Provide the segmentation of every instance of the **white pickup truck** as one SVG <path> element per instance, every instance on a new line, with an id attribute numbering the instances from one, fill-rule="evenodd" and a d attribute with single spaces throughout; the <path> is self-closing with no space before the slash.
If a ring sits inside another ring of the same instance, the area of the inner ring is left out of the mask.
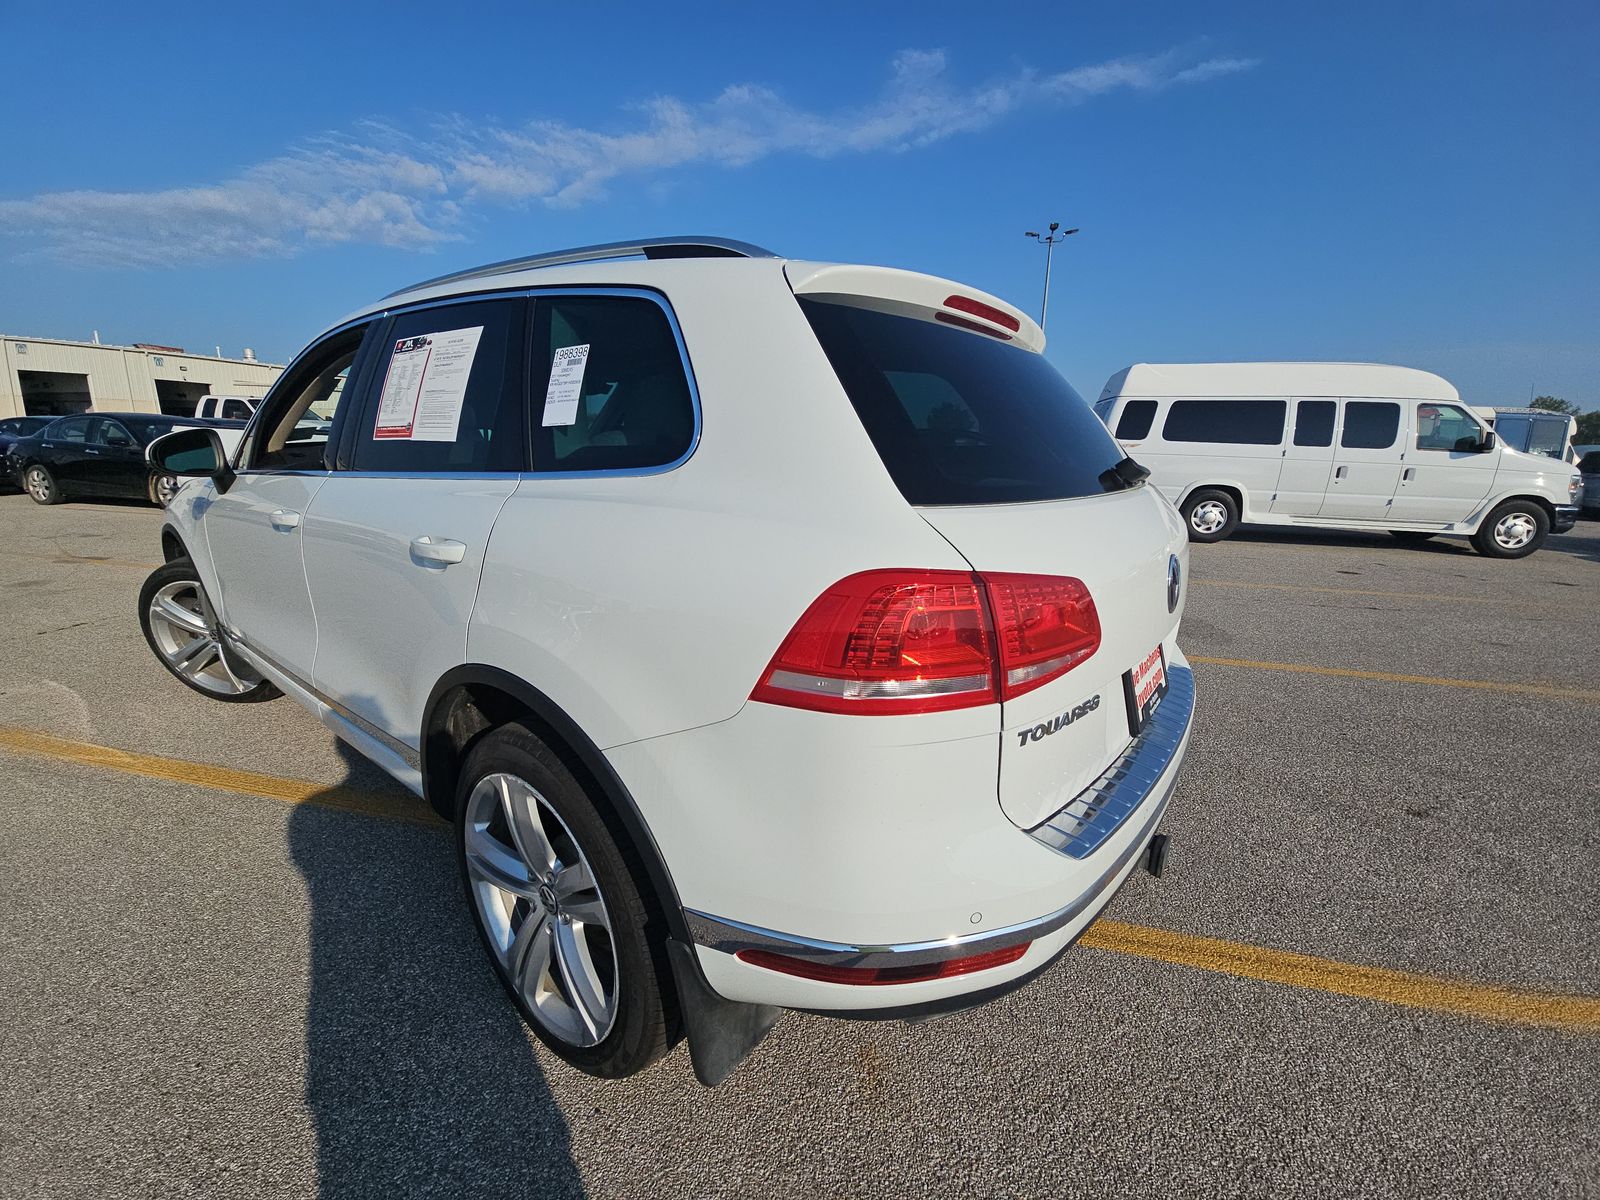
<path id="1" fill-rule="evenodd" d="M 249 421 L 261 399 L 253 397 L 207 395 L 198 400 L 194 414 L 195 418 Z"/>

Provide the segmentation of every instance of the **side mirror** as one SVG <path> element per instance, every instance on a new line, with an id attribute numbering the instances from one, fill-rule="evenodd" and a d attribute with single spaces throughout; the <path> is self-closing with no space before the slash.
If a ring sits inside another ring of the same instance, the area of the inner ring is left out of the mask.
<path id="1" fill-rule="evenodd" d="M 158 468 L 181 477 L 206 477 L 216 482 L 219 491 L 227 491 L 235 476 L 229 465 L 220 439 L 215 430 L 208 428 L 193 428 L 175 431 L 152 441 L 147 453 L 149 461 Z"/>
<path id="2" fill-rule="evenodd" d="M 1497 435 L 1492 429 L 1485 432 L 1482 442 L 1479 447 L 1479 452 L 1486 453 L 1494 450 L 1497 445 Z"/>

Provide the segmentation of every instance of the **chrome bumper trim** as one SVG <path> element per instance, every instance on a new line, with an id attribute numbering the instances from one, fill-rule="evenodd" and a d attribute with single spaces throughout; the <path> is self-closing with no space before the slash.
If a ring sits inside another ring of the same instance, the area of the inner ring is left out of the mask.
<path id="1" fill-rule="evenodd" d="M 1040 918 L 989 931 L 931 941 L 877 945 L 849 945 L 787 934 L 689 909 L 684 913 L 696 944 L 731 955 L 746 949 L 760 949 L 823 964 L 852 967 L 913 966 L 997 950 L 1047 937 L 1092 909 L 1096 914 L 1110 899 L 1109 888 L 1146 847 L 1165 811 L 1176 782 L 1182 754 L 1175 754 L 1164 782 L 1152 794 L 1144 824 L 1133 839 L 1084 892 L 1066 906 Z"/>
<path id="2" fill-rule="evenodd" d="M 1194 672 L 1185 666 L 1167 664 L 1168 692 L 1141 732 L 1103 774 L 1055 814 L 1028 831 L 1036 840 L 1073 859 L 1084 859 L 1094 852 L 1141 806 L 1179 752 L 1191 725 L 1195 700 Z"/>

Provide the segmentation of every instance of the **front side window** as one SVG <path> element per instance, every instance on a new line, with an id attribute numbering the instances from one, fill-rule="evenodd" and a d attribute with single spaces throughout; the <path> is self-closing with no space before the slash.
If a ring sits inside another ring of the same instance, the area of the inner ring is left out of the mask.
<path id="1" fill-rule="evenodd" d="M 1152 426 L 1157 407 L 1156 400 L 1135 400 L 1127 403 L 1118 422 L 1116 436 L 1123 441 L 1143 439 L 1148 435 Z"/>
<path id="2" fill-rule="evenodd" d="M 1336 414 L 1336 402 L 1331 400 L 1301 400 L 1296 406 L 1294 445 L 1304 447 L 1331 447 Z"/>
<path id="3" fill-rule="evenodd" d="M 1165 441 L 1223 444 L 1280 445 L 1283 439 L 1287 404 L 1285 400 L 1253 400 L 1206 399 L 1174 401 L 1164 423 L 1162 435 Z"/>
<path id="4" fill-rule="evenodd" d="M 371 372 L 351 464 L 358 471 L 409 472 L 514 472 L 524 469 L 522 362 L 525 301 L 519 297 L 436 306 L 399 314 L 391 321 Z"/>
<path id="5" fill-rule="evenodd" d="M 532 346 L 531 417 L 534 470 L 548 472 L 645 469 L 673 464 L 689 452 L 695 437 L 694 403 L 680 350 L 665 310 L 648 297 L 561 295 L 541 298 L 537 304 Z"/>
<path id="6" fill-rule="evenodd" d="M 248 420 L 253 413 L 252 407 L 243 400 L 235 399 L 230 399 L 223 402 L 221 417 L 225 419 L 238 420 Z"/>
<path id="7" fill-rule="evenodd" d="M 117 422 L 109 419 L 101 419 L 93 437 L 95 443 L 109 448 L 126 449 L 135 447 L 137 443 L 129 431 Z"/>
<path id="8" fill-rule="evenodd" d="M 799 302 L 876 451 L 902 495 L 913 505 L 974 505 L 1066 499 L 1103 494 L 1108 488 L 1101 478 L 1123 458 L 1123 452 L 1089 406 L 1039 353 L 914 317 L 884 313 L 833 302 L 802 298 Z"/>
<path id="9" fill-rule="evenodd" d="M 1344 423 L 1340 445 L 1345 448 L 1387 449 L 1394 445 L 1398 433 L 1400 414 L 1400 404 L 1391 402 L 1357 401 L 1346 401 Z"/>
<path id="10" fill-rule="evenodd" d="M 318 471 L 332 468 L 330 445 L 332 418 L 344 408 L 345 385 L 366 331 L 363 326 L 332 335 L 303 354 L 277 382 L 261 405 L 260 417 L 249 430 L 240 457 L 241 469 L 276 471 Z"/>
<path id="11" fill-rule="evenodd" d="M 1482 441 L 1482 430 L 1478 423 L 1461 408 L 1453 405 L 1425 403 L 1418 405 L 1416 445 L 1419 450 L 1458 452 L 1476 452 Z"/>

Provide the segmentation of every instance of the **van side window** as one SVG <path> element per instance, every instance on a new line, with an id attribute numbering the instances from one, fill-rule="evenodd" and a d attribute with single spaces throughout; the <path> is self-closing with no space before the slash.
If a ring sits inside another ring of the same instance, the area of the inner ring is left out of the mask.
<path id="1" fill-rule="evenodd" d="M 1115 435 L 1122 440 L 1139 440 L 1145 438 L 1150 432 L 1157 406 L 1155 400 L 1135 400 L 1127 403 L 1119 419 Z"/>
<path id="2" fill-rule="evenodd" d="M 1297 446 L 1308 447 L 1328 447 L 1332 445 L 1337 403 L 1331 400 L 1304 400 L 1297 403 L 1293 443 Z"/>
<path id="3" fill-rule="evenodd" d="M 515 472 L 525 469 L 522 373 L 525 302 L 517 297 L 443 305 L 398 314 L 390 324 L 364 392 L 362 417 L 355 441 L 351 466 L 358 471 L 403 472 Z"/>
<path id="4" fill-rule="evenodd" d="M 695 428 L 693 400 L 677 341 L 663 307 L 645 297 L 572 295 L 541 298 L 537 304 L 531 356 L 531 416 L 534 470 L 547 472 L 644 469 L 673 463 L 687 453 L 693 443 Z M 562 361 L 562 379 L 551 380 L 558 354 Z M 935 412 L 942 417 L 951 406 L 935 404 Z M 960 422 L 961 412 L 951 410 L 949 419 Z"/>
<path id="5" fill-rule="evenodd" d="M 1340 445 L 1345 448 L 1385 449 L 1394 445 L 1399 428 L 1400 406 L 1396 402 L 1346 401 L 1344 426 Z"/>
<path id="6" fill-rule="evenodd" d="M 1417 449 L 1456 452 L 1476 452 L 1482 440 L 1482 431 L 1478 423 L 1458 406 L 1429 403 L 1424 403 L 1417 406 Z"/>
<path id="7" fill-rule="evenodd" d="M 1181 400 L 1173 402 L 1164 423 L 1162 436 L 1166 441 L 1226 444 L 1276 445 L 1282 442 L 1288 402 L 1281 400 L 1209 400 Z"/>

